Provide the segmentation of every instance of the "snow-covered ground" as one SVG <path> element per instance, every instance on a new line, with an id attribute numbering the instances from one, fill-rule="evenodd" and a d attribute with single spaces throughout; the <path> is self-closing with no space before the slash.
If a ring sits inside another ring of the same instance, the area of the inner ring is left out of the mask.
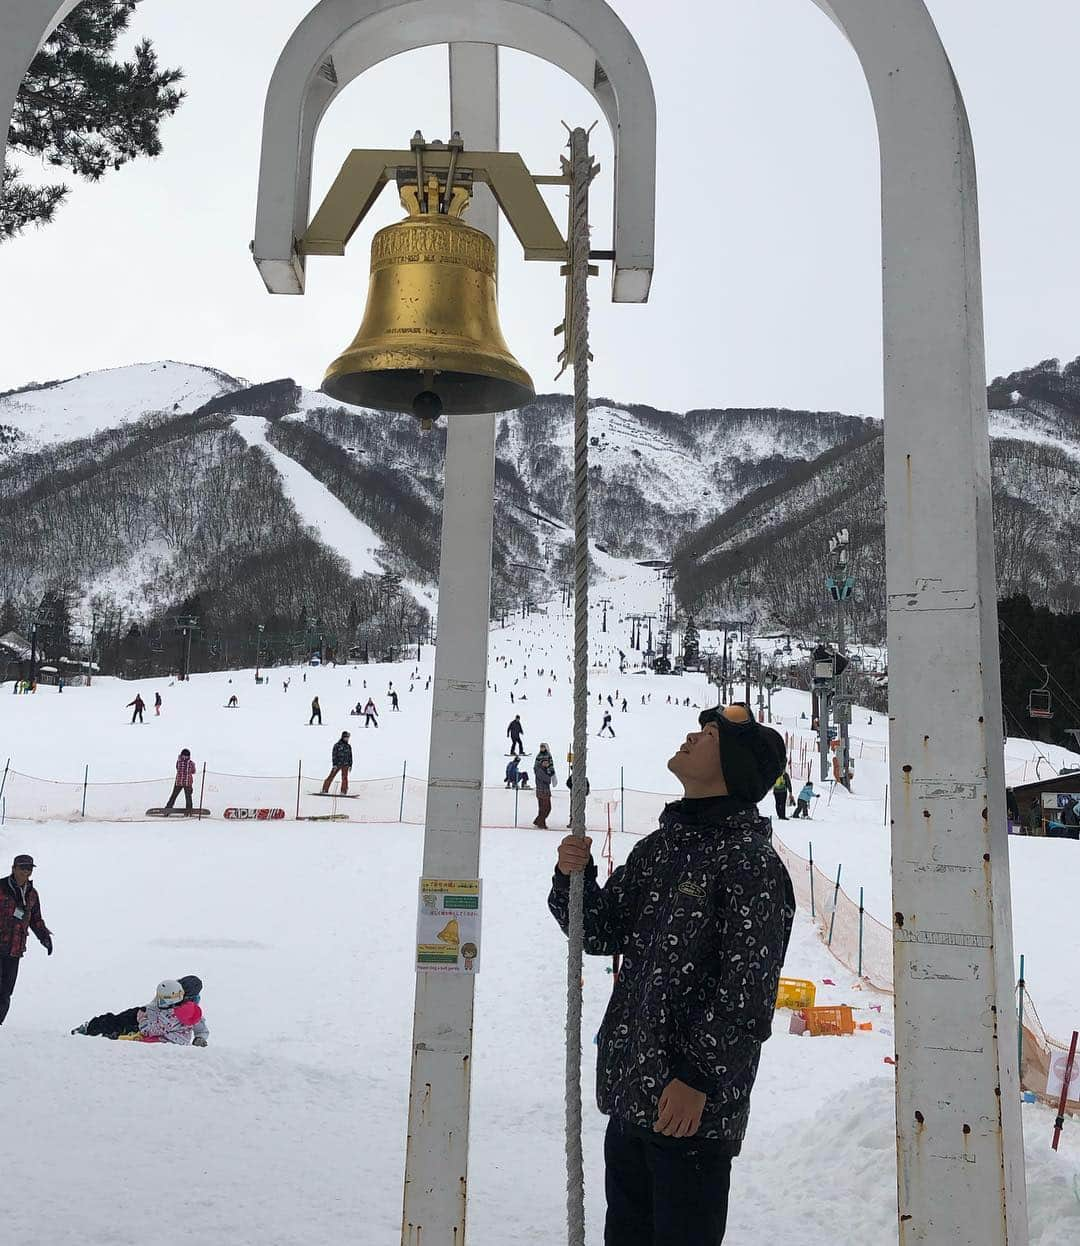
<path id="1" fill-rule="evenodd" d="M 369 1246 L 398 1241 L 414 980 L 411 959 L 423 830 L 415 825 L 236 823 L 8 822 L 0 828 L 0 865 L 29 850 L 57 951 L 50 959 L 32 942 L 1 1039 L 3 1084 L 25 1123 L 0 1150 L 11 1241 L 29 1238 L 54 1246 L 142 1244 L 151 1223 L 158 1240 L 216 1246 L 346 1240 Z M 322 773 L 340 730 L 352 730 L 357 778 L 426 774 L 432 649 L 417 664 L 276 671 L 258 688 L 251 672 L 129 684 L 99 678 L 93 688 L 0 697 L 0 765 L 57 780 L 158 778 L 148 805 L 165 797 L 176 752 L 185 744 L 220 773 Z M 819 983 L 819 1003 L 851 1002 L 874 1029 L 845 1040 L 794 1038 L 780 1013 L 762 1059 L 748 1140 L 734 1168 L 729 1241 L 821 1246 L 896 1242 L 891 999 L 858 986 L 821 944 L 806 914 L 798 915 L 785 972 Z M 565 942 L 545 908 L 559 832 L 491 828 L 483 831 L 484 961 L 477 985 L 470 1174 L 470 1240 L 512 1246 L 559 1241 L 564 1232 L 562 1093 Z M 665 761 L 715 694 L 701 676 L 618 675 L 618 648 L 629 654 L 626 610 L 655 610 L 663 587 L 654 571 L 598 556 L 604 579 L 592 599 L 610 598 L 607 633 L 593 610 L 589 767 L 592 785 L 677 794 Z M 501 785 L 509 717 L 520 711 L 530 754 L 543 739 L 552 745 L 561 784 L 570 733 L 571 618 L 557 605 L 492 632 L 485 783 Z M 1061 920 L 1080 884 L 1080 847 L 1071 841 L 1015 840 L 1011 843 L 1016 937 L 1045 1024 L 1059 1034 L 1071 1032 L 1080 974 Z M 852 796 L 840 790 L 817 801 L 813 822 L 777 824 L 778 836 L 829 872 L 842 863 L 846 889 L 865 887 L 869 912 L 889 914 L 883 716 L 855 713 L 851 735 L 863 748 Z M 201 975 L 212 1044 L 206 1049 L 165 1049 L 68 1036 L 90 1014 L 144 1001 L 162 976 Z M 1072 1184 L 1080 1165 L 1080 1126 L 1068 1123 L 1060 1152 L 1050 1152 L 1051 1112 L 1024 1106 L 1033 1246 L 1060 1246 L 1080 1240 L 1080 1208 Z M 585 1135 L 590 1245 L 602 1240 L 602 1128 L 586 1091 Z M 602 959 L 586 968 L 586 1082 L 592 1079 L 594 1035 L 611 985 Z M 794 736 L 796 762 L 807 730 L 807 694 L 782 690 L 772 698 L 781 728 Z M 125 701 L 163 693 L 164 714 L 132 727 Z M 364 730 L 347 709 L 372 692 L 381 712 L 379 730 Z M 614 690 L 614 740 L 594 735 Z M 312 695 L 320 695 L 325 726 L 307 727 Z M 614 832 L 614 857 L 624 859 L 636 836 Z M 385 696 L 391 679 L 402 700 L 396 715 Z M 1011 763 L 1030 746 L 1009 741 Z"/>

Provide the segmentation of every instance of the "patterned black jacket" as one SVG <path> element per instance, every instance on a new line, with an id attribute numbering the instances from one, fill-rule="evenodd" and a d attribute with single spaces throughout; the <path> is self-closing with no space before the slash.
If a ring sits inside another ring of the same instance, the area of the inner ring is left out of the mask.
<path id="1" fill-rule="evenodd" d="M 658 1117 L 658 1102 L 665 1085 L 675 1077 L 708 1096 L 697 1137 L 738 1142 L 746 1132 L 761 1043 L 769 1037 L 780 975 L 795 911 L 791 880 L 770 842 L 771 823 L 745 802 L 729 797 L 674 801 L 662 812 L 659 829 L 640 842 L 601 890 L 593 861 L 587 866 L 584 892 L 585 952 L 597 955 L 622 954 L 622 968 L 598 1037 L 597 1096 L 599 1111 L 649 1131 Z M 548 904 L 565 933 L 569 922 L 569 879 L 556 870 Z"/>

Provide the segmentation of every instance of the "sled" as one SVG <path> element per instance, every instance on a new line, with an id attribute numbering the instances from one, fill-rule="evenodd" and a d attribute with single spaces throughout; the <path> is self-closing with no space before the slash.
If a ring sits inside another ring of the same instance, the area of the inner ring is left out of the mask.
<path id="1" fill-rule="evenodd" d="M 224 818 L 231 820 L 280 820 L 286 818 L 285 810 L 280 808 L 254 807 L 231 807 L 224 810 Z"/>
<path id="2" fill-rule="evenodd" d="M 182 817 L 205 817 L 210 816 L 210 810 L 203 808 L 194 808 L 190 810 L 166 807 L 148 809 L 145 816 L 167 818 L 171 816 Z"/>

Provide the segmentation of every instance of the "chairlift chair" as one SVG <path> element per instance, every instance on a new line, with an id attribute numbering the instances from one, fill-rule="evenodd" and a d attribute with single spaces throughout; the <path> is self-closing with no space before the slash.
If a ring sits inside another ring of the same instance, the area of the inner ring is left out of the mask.
<path id="1" fill-rule="evenodd" d="M 1044 682 L 1040 687 L 1029 692 L 1028 711 L 1029 717 L 1035 719 L 1053 719 L 1053 712 L 1051 694 L 1049 690 L 1049 676 L 1048 667 L 1044 664 L 1039 664 L 1043 666 Z"/>

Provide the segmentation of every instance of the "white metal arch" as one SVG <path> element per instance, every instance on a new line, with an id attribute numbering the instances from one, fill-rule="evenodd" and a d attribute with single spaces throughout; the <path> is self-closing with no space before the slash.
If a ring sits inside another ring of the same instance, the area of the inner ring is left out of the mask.
<path id="1" fill-rule="evenodd" d="M 976 177 L 973 147 L 963 100 L 941 41 L 922 0 L 814 0 L 850 41 L 866 75 L 876 115 L 881 167 L 884 338 L 886 522 L 896 1014 L 899 1236 L 902 1246 L 1025 1246 L 1028 1239 L 1016 1043 L 1009 862 L 1005 815 L 995 577 Z"/>
<path id="2" fill-rule="evenodd" d="M 564 0 L 456 0 L 321 0 L 297 27 L 278 60 L 266 98 L 254 255 L 268 289 L 275 293 L 303 293 L 305 264 L 294 243 L 308 227 L 312 152 L 321 117 L 338 92 L 370 67 L 399 53 L 430 45 L 471 43 L 482 30 L 485 43 L 528 51 L 562 68 L 593 94 L 612 128 L 615 149 L 614 300 L 641 303 L 647 298 L 653 263 L 655 163 L 655 101 L 648 70 L 633 37 L 607 4 Z"/>
<path id="3" fill-rule="evenodd" d="M 1027 1229 L 1013 1024 L 1011 921 L 1001 748 L 997 739 L 1000 699 L 975 166 L 963 100 L 923 0 L 813 0 L 851 42 L 867 78 L 877 118 L 882 180 L 886 480 L 894 883 L 900 1241 L 929 1246 L 1025 1246 Z M 653 186 L 655 104 L 637 44 L 606 4 L 563 0 L 323 0 L 301 24 L 278 61 L 267 102 L 255 252 L 269 289 L 302 292 L 303 272 L 292 242 L 307 224 L 313 139 L 326 105 L 346 82 L 387 55 L 434 43 L 470 43 L 481 28 L 487 42 L 522 48 L 557 63 L 592 92 L 614 128 L 617 156 L 615 299 L 643 302 L 652 266 L 651 196 L 618 196 L 619 187 Z M 14 97 L 37 48 L 78 0 L 16 0 L 0 7 L 0 169 Z"/>
<path id="4" fill-rule="evenodd" d="M 8 0 L 0 9 L 0 185 L 3 180 L 8 130 L 18 91 L 31 63 L 44 41 L 78 4 L 81 0 L 13 0 Z"/>

